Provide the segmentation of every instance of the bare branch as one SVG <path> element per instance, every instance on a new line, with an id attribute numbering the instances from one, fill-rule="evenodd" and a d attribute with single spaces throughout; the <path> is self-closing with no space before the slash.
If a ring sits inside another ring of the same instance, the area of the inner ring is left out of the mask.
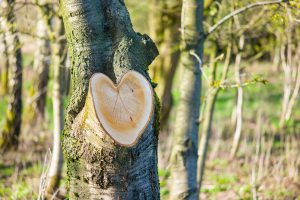
<path id="1" fill-rule="evenodd" d="M 236 15 L 237 15 L 244 12 L 248 10 L 256 7 L 270 5 L 275 4 L 279 4 L 285 2 L 285 0 L 278 0 L 274 1 L 269 1 L 259 2 L 247 5 L 247 6 L 240 8 L 230 13 L 217 22 L 216 24 L 212 26 L 206 34 L 206 36 L 207 36 L 213 32 L 220 26 L 227 21 Z"/>

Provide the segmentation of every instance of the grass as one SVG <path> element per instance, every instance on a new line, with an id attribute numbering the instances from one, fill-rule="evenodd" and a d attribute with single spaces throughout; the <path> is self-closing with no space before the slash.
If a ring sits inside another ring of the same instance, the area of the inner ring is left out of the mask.
<path id="1" fill-rule="evenodd" d="M 4 197 L 6 199 L 36 199 L 37 195 L 36 188 L 32 188 L 38 183 L 33 184 L 33 182 L 38 182 L 39 180 L 39 175 L 42 171 L 42 167 L 43 166 L 38 163 L 34 163 L 36 164 L 26 166 L 21 168 L 17 166 L 13 165 L 5 166 L 2 163 L 0 166 L 1 177 L 0 180 L 0 197 Z"/>

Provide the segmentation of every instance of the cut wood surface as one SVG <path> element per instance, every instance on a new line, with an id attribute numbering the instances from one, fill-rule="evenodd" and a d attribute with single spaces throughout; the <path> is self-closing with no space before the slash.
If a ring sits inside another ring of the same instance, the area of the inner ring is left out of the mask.
<path id="1" fill-rule="evenodd" d="M 134 145 L 147 126 L 153 113 L 154 106 L 153 103 L 153 91 L 151 85 L 143 75 L 135 71 L 131 70 L 124 75 L 117 86 L 109 77 L 102 73 L 97 73 L 93 75 L 90 81 L 90 88 L 94 106 L 98 119 L 106 133 L 112 137 L 112 139 L 121 145 L 130 146 Z"/>

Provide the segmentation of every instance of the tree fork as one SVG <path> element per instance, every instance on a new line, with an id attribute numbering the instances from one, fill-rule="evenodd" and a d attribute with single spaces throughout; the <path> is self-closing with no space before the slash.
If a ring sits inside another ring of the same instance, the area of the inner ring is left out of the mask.
<path id="1" fill-rule="evenodd" d="M 105 74 L 117 84 L 121 78 L 127 71 L 134 70 L 142 74 L 149 82 L 148 66 L 158 54 L 156 46 L 148 36 L 134 32 L 127 10 L 123 1 L 119 0 L 106 1 L 102 0 L 61 0 L 61 7 L 69 49 L 72 73 L 72 93 L 66 116 L 65 129 L 63 135 L 63 148 L 68 166 L 69 185 L 70 199 L 159 199 L 159 185 L 157 169 L 157 140 L 159 117 L 159 104 L 157 99 L 155 105 L 155 112 L 137 144 L 132 147 L 126 147 L 116 144 L 108 135 L 104 133 L 95 115 L 95 111 L 91 104 L 91 97 L 88 93 L 90 76 L 98 71 Z M 98 137 L 99 133 L 103 136 Z"/>

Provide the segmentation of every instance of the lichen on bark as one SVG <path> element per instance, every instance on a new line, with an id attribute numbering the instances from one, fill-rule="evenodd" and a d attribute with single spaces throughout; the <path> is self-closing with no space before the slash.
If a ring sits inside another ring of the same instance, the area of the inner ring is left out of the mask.
<path id="1" fill-rule="evenodd" d="M 157 167 L 157 138 L 155 126 L 158 122 L 156 111 L 136 145 L 132 147 L 124 147 L 117 144 L 104 132 L 96 116 L 89 91 L 89 78 L 96 72 L 106 73 L 116 84 L 128 70 L 135 70 L 143 75 L 151 82 L 148 72 L 148 66 L 158 54 L 156 46 L 148 36 L 134 32 L 124 2 L 120 0 L 105 1 L 101 0 L 61 0 L 61 5 L 71 61 L 72 77 L 72 95 L 67 109 L 65 127 L 63 135 L 63 147 L 68 165 L 69 187 L 69 199 L 159 199 L 159 185 Z"/>

